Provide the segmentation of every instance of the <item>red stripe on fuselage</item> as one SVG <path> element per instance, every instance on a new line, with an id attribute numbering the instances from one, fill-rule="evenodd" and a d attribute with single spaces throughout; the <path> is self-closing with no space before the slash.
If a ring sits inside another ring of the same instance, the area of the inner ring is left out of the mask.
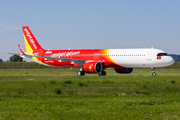
<path id="1" fill-rule="evenodd" d="M 108 54 L 109 49 L 92 49 L 94 50 L 88 49 L 90 50 L 86 49 L 88 50 L 49 50 L 41 53 L 41 56 L 45 56 L 55 58 L 65 58 L 81 60 L 92 61 L 101 61 L 103 64 L 103 68 L 111 67 L 115 67 L 117 68 L 121 67 L 121 66 L 117 64 L 113 61 L 112 60 Z M 60 62 L 60 60 L 55 59 L 51 60 L 47 60 L 44 58 L 38 58 L 39 60 L 48 65 L 55 67 L 80 67 L 79 65 L 75 64 L 70 64 L 72 63 L 71 61 L 67 62 Z"/>

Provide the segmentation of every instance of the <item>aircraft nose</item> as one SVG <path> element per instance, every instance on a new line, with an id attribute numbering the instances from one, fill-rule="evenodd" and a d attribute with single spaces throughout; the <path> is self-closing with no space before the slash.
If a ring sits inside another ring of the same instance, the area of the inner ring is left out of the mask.
<path id="1" fill-rule="evenodd" d="M 170 65 L 172 65 L 175 61 L 170 55 L 169 64 Z"/>

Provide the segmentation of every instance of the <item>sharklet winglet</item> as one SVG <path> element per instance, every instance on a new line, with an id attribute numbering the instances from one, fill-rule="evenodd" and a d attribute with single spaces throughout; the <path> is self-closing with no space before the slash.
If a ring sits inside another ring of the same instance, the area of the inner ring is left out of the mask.
<path id="1" fill-rule="evenodd" d="M 20 44 L 18 44 L 20 50 L 23 55 L 25 54 L 24 50 L 21 48 Z"/>

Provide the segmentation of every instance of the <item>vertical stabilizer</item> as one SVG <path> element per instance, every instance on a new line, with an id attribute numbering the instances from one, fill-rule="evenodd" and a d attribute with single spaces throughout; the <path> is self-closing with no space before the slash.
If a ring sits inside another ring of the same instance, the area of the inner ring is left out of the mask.
<path id="1" fill-rule="evenodd" d="M 43 50 L 43 49 L 39 44 L 30 30 L 28 26 L 24 26 L 22 27 L 23 31 L 24 38 L 26 49 L 26 54 L 31 54 L 32 56 L 34 52 L 39 52 Z"/>

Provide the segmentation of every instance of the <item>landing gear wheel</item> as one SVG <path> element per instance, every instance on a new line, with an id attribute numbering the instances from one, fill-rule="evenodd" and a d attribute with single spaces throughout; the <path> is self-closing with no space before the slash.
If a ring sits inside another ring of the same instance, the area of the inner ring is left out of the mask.
<path id="1" fill-rule="evenodd" d="M 84 76 L 85 74 L 85 72 L 83 71 L 78 71 L 77 74 L 79 76 Z"/>
<path id="2" fill-rule="evenodd" d="M 152 67 L 151 69 L 152 71 L 152 76 L 156 76 L 155 70 L 156 69 Z"/>
<path id="3" fill-rule="evenodd" d="M 156 76 L 156 73 L 154 72 L 153 71 L 152 76 Z"/>
<path id="4" fill-rule="evenodd" d="M 106 74 L 106 72 L 104 71 L 102 71 L 98 73 L 100 77 L 101 76 L 105 76 Z"/>

